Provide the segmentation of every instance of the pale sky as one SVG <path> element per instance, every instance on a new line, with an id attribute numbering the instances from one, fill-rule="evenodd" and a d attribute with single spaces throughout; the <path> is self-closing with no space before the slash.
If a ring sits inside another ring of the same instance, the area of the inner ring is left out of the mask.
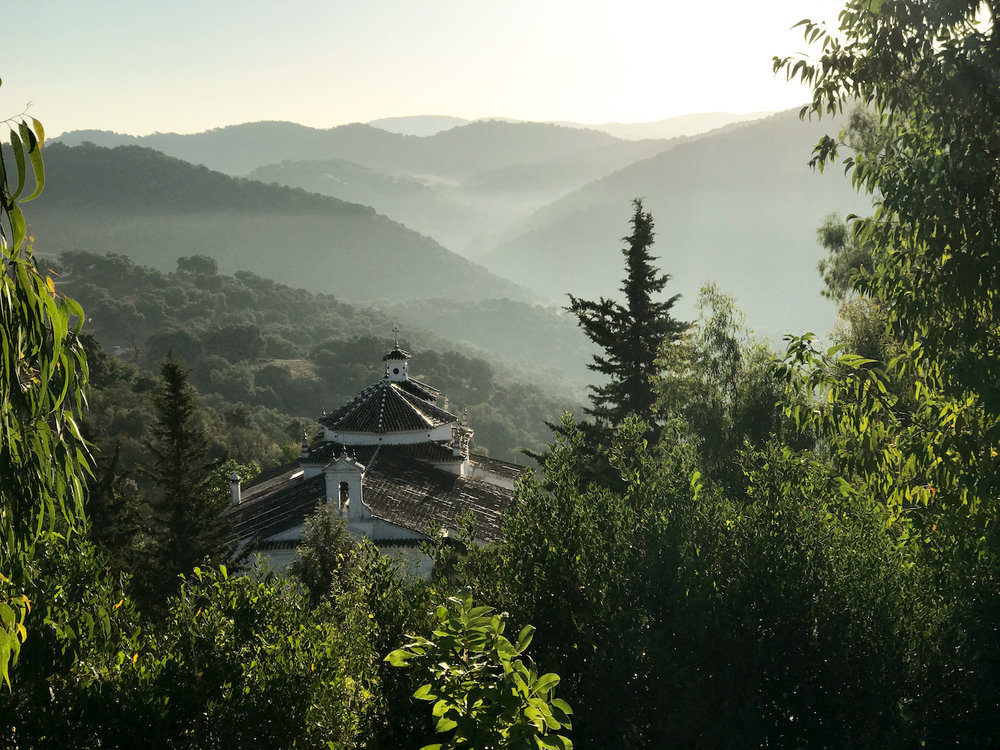
<path id="1" fill-rule="evenodd" d="M 725 111 L 739 114 L 798 106 L 808 98 L 805 90 L 771 74 L 771 57 L 807 51 L 801 32 L 789 28 L 804 17 L 835 22 L 841 0 L 722 0 L 699 2 L 671 0 L 184 0 L 33 0 L 5 3 L 0 15 L 4 30 L 0 66 L 0 119 L 20 113 L 28 102 L 49 135 L 87 127 L 140 135 L 152 132 L 192 132 L 257 120 L 286 120 L 320 128 L 387 117 L 424 114 L 585 122 L 644 122 L 697 112 Z"/>

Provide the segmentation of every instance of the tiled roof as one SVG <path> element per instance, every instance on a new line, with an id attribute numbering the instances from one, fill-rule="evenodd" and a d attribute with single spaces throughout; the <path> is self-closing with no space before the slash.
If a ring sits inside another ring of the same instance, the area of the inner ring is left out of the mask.
<path id="1" fill-rule="evenodd" d="M 332 431 L 384 433 L 432 429 L 446 423 L 458 421 L 458 417 L 416 395 L 404 386 L 407 381 L 398 383 L 383 379 L 365 389 L 350 402 L 332 413 L 321 418 L 320 422 Z"/>
<path id="2" fill-rule="evenodd" d="M 413 395 L 426 401 L 434 402 L 441 395 L 441 391 L 422 382 L 411 379 L 401 381 L 397 382 L 397 385 Z"/>
<path id="3" fill-rule="evenodd" d="M 527 472 L 529 468 L 497 459 L 475 454 L 470 454 L 469 458 L 472 465 L 480 465 L 485 471 L 515 481 L 519 479 Z"/>
<path id="4" fill-rule="evenodd" d="M 309 457 L 299 460 L 303 463 L 314 465 L 319 464 L 324 466 L 341 455 L 342 446 L 334 442 L 320 442 L 311 447 Z M 377 448 L 377 445 L 357 446 L 351 445 L 348 449 L 348 455 L 357 459 L 357 461 L 366 466 Z"/>
<path id="5" fill-rule="evenodd" d="M 235 533 L 239 539 L 265 538 L 302 523 L 306 515 L 312 512 L 325 497 L 326 488 L 324 474 L 319 474 L 304 481 L 301 467 L 296 462 L 283 467 L 283 473 L 262 483 L 249 486 L 243 491 L 240 504 L 226 509 L 222 515 L 233 520 Z"/>
<path id="6" fill-rule="evenodd" d="M 465 460 L 464 456 L 455 456 L 454 451 L 446 445 L 433 442 L 422 442 L 422 443 L 398 445 L 392 447 L 401 454 L 414 459 L 431 463 L 442 463 L 461 462 Z"/>
<path id="7" fill-rule="evenodd" d="M 380 446 L 368 459 L 363 484 L 364 501 L 374 517 L 419 533 L 431 528 L 455 529 L 462 514 L 471 510 L 476 520 L 475 537 L 485 541 L 500 540 L 502 515 L 513 503 L 513 493 L 477 479 L 457 476 L 414 458 L 412 446 Z M 303 480 L 301 466 L 293 462 L 264 481 L 247 487 L 241 503 L 226 510 L 224 515 L 233 519 L 239 539 L 265 538 L 299 525 L 325 499 L 325 478 L 322 474 Z"/>
<path id="8" fill-rule="evenodd" d="M 374 471 L 366 472 L 364 483 L 364 501 L 371 508 L 373 516 L 421 533 L 429 528 L 456 529 L 463 514 L 471 510 L 475 519 L 475 537 L 484 541 L 499 541 L 502 537 L 502 515 L 514 502 L 513 493 L 483 481 L 455 475 L 412 459 L 399 450 L 400 446 L 383 446 L 374 458 Z"/>

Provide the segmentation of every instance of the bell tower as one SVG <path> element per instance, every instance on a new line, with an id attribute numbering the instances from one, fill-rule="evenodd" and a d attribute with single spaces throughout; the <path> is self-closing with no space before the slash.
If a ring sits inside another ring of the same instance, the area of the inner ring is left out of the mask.
<path id="1" fill-rule="evenodd" d="M 340 456 L 328 464 L 323 470 L 325 476 L 327 501 L 336 503 L 340 513 L 352 521 L 362 521 L 371 519 L 371 511 L 363 501 L 363 482 L 365 467 L 354 458 L 348 456 L 346 447 L 342 447 Z"/>

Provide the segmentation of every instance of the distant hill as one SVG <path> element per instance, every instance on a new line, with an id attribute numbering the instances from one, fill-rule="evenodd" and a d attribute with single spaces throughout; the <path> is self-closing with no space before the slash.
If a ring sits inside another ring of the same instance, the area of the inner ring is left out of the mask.
<path id="1" fill-rule="evenodd" d="M 736 123 L 758 120 L 768 116 L 773 112 L 757 112 L 740 115 L 722 112 L 709 112 L 684 115 L 651 122 L 625 123 L 612 122 L 593 125 L 578 125 L 574 123 L 560 123 L 570 126 L 578 126 L 602 131 L 621 139 L 631 140 L 654 139 L 670 139 L 703 133 Z"/>
<path id="2" fill-rule="evenodd" d="M 424 136 L 429 136 L 451 128 L 467 124 L 469 120 L 457 117 L 430 115 L 421 115 L 417 116 L 395 117 L 377 119 L 367 122 L 370 126 L 391 132 L 405 135 Z"/>
<path id="3" fill-rule="evenodd" d="M 265 448 L 245 430 L 256 420 L 279 442 L 298 441 L 304 428 L 312 431 L 315 425 L 300 418 L 316 419 L 322 409 L 339 406 L 383 373 L 382 357 L 395 338 L 414 353 L 411 373 L 443 389 L 457 413 L 467 408 L 476 431 L 475 442 L 497 456 L 514 459 L 520 446 L 540 451 L 551 437 L 544 423 L 579 402 L 575 399 L 554 393 L 551 380 L 530 367 L 516 370 L 509 356 L 499 356 L 464 342 L 457 342 L 369 305 L 353 305 L 333 296 L 293 288 L 245 271 L 230 275 L 218 273 L 206 263 L 186 264 L 173 273 L 164 273 L 116 254 L 68 252 L 41 260 L 56 271 L 58 290 L 78 300 L 86 314 L 85 332 L 96 337 L 107 350 L 155 372 L 169 352 L 190 368 L 190 379 L 227 419 L 225 443 L 251 457 L 262 458 Z M 132 433 L 129 460 L 140 460 L 143 419 L 134 412 L 137 405 L 132 399 L 105 413 L 111 437 Z M 514 318 L 514 325 L 528 313 L 538 321 L 558 317 L 535 308 L 520 309 L 508 301 L 491 300 L 468 305 L 473 312 L 481 303 L 496 316 Z M 125 395 L 118 390 L 98 395 L 99 408 L 107 409 L 107 399 Z M 510 377 L 514 371 L 529 373 L 532 383 Z M 278 460 L 276 445 L 269 453 Z"/>
<path id="4" fill-rule="evenodd" d="M 586 386 L 594 381 L 594 375 L 588 368 L 595 349 L 579 327 L 576 317 L 557 308 L 515 302 L 508 300 L 487 300 L 476 302 L 457 300 L 423 300 L 392 305 L 383 311 L 403 325 L 425 328 L 453 341 L 466 342 L 491 353 L 493 361 L 503 363 L 518 379 L 533 382 L 544 390 L 574 394 L 581 402 L 586 392 Z"/>
<path id="5" fill-rule="evenodd" d="M 178 257 L 201 253 L 215 258 L 224 272 L 247 270 L 287 284 L 356 301 L 386 300 L 392 302 L 430 297 L 529 299 L 531 294 L 367 207 L 297 190 L 231 177 L 137 146 L 114 147 L 47 145 L 45 196 L 31 205 L 29 220 L 40 250 L 48 254 L 65 250 L 114 251 L 162 270 L 172 270 Z"/>
<path id="6" fill-rule="evenodd" d="M 818 294 L 822 285 L 815 266 L 822 252 L 816 245 L 815 230 L 828 212 L 866 212 L 871 203 L 858 196 L 841 173 L 814 174 L 806 165 L 812 146 L 821 134 L 841 126 L 835 122 L 800 122 L 796 112 L 787 112 L 756 122 L 732 127 L 694 139 L 600 179 L 548 205 L 513 229 L 507 239 L 479 258 L 488 268 L 529 286 L 553 300 L 565 299 L 566 291 L 586 298 L 615 295 L 622 273 L 621 239 L 627 232 L 631 198 L 643 197 L 656 222 L 657 238 L 653 249 L 663 269 L 674 276 L 666 291 L 685 295 L 678 310 L 691 316 L 696 291 L 706 280 L 715 280 L 746 311 L 749 323 L 762 334 L 778 339 L 785 330 L 825 332 L 834 321 L 833 306 Z"/>
<path id="7" fill-rule="evenodd" d="M 465 255 L 485 251 L 508 226 L 525 218 L 542 205 L 633 162 L 672 146 L 664 141 L 624 141 L 599 133 L 549 125 L 484 122 L 465 126 L 428 138 L 407 141 L 412 150 L 390 165 L 383 154 L 358 151 L 349 159 L 314 159 L 274 163 L 254 170 L 248 176 L 264 182 L 275 182 L 375 207 L 379 211 Z"/>
<path id="8" fill-rule="evenodd" d="M 420 140 L 413 136 L 404 136 L 361 124 L 352 124 L 326 130 L 312 128 L 288 122 L 266 121 L 224 127 L 194 134 L 156 133 L 143 136 L 134 136 L 103 131 L 69 131 L 52 140 L 72 147 L 90 142 L 100 146 L 139 145 L 234 176 L 244 176 L 252 170 L 265 164 L 297 159 L 348 158 L 354 153 L 384 153 L 391 160 L 396 152 L 405 151 L 406 139 Z"/>
<path id="9" fill-rule="evenodd" d="M 721 112 L 693 113 L 655 121 L 626 123 L 612 122 L 597 124 L 588 124 L 572 121 L 543 121 L 547 124 L 575 128 L 597 130 L 625 140 L 668 139 L 699 134 L 734 123 L 756 120 L 774 113 L 763 111 L 744 114 Z M 418 116 L 385 118 L 370 121 L 366 124 L 389 132 L 407 135 L 430 136 L 442 131 L 470 123 L 467 119 L 448 116 L 422 115 Z M 496 119 L 510 123 L 518 123 L 526 121 L 506 118 L 482 118 L 476 121 Z"/>
<path id="10" fill-rule="evenodd" d="M 540 162 L 610 144 L 618 140 L 603 132 L 535 123 L 511 123 L 496 121 L 479 121 L 424 137 L 393 133 L 365 124 L 353 124 L 322 130 L 285 122 L 259 122 L 225 127 L 194 134 L 156 133 L 139 137 L 99 131 L 70 131 L 54 140 L 67 145 L 80 145 L 88 141 L 102 146 L 139 145 L 235 176 L 244 176 L 257 167 L 287 160 L 345 159 L 388 174 L 427 174 L 452 177 L 520 163 Z"/>

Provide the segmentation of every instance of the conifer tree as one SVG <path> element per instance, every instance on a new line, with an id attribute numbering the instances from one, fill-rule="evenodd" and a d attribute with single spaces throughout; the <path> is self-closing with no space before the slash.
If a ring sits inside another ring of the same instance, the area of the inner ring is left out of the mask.
<path id="1" fill-rule="evenodd" d="M 607 383 L 590 386 L 592 407 L 585 410 L 603 428 L 618 427 L 628 415 L 635 414 L 648 424 L 653 424 L 653 406 L 656 400 L 650 378 L 655 374 L 657 353 L 664 340 L 677 340 L 690 325 L 671 316 L 671 310 L 681 295 L 660 301 L 654 299 L 666 286 L 671 276 L 658 272 L 650 250 L 654 236 L 652 215 L 643 210 L 643 202 L 638 198 L 633 201 L 632 232 L 623 239 L 626 275 L 620 288 L 625 297 L 625 305 L 606 297 L 596 301 L 583 300 L 570 295 L 570 304 L 566 309 L 575 315 L 587 336 L 604 351 L 596 355 L 589 368 L 607 377 Z"/>
<path id="2" fill-rule="evenodd" d="M 147 471 L 159 490 L 153 506 L 162 530 L 159 534 L 162 579 L 154 583 L 153 600 L 172 592 L 177 575 L 190 572 L 194 566 L 205 559 L 218 560 L 224 557 L 230 536 L 228 525 L 218 517 L 224 507 L 213 493 L 212 473 L 217 461 L 210 459 L 208 439 L 197 421 L 196 391 L 187 383 L 187 370 L 171 356 L 161 367 L 162 385 L 155 398 L 157 420 L 151 427 L 146 446 L 152 455 L 153 468 Z"/>

